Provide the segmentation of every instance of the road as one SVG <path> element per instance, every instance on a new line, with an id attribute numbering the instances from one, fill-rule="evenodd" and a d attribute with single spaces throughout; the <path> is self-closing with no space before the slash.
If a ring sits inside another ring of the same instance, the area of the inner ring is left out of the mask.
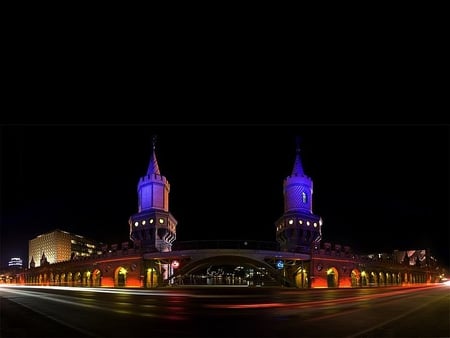
<path id="1" fill-rule="evenodd" d="M 450 337 L 450 286 L 438 284 L 433 286 L 344 289 L 323 289 L 301 290 L 282 288 L 177 288 L 152 290 L 126 289 L 0 286 L 1 337 L 302 337 Z"/>

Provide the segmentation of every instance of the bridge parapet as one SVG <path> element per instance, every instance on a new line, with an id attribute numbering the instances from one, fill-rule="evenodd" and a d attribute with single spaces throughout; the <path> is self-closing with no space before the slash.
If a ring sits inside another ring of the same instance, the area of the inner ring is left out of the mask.
<path id="1" fill-rule="evenodd" d="M 248 241 L 244 240 L 201 240 L 199 241 L 193 241 L 175 242 L 172 247 L 173 251 L 193 250 L 206 249 L 236 249 L 243 250 L 241 249 L 256 250 L 262 250 L 279 251 L 279 244 L 276 242 L 261 241 L 249 240 Z"/>

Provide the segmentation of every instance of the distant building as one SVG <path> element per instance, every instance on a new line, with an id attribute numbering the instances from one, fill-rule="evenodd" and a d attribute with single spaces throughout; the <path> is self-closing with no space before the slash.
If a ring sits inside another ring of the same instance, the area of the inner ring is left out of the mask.
<path id="1" fill-rule="evenodd" d="M 11 267 L 17 268 L 21 268 L 23 267 L 23 263 L 22 259 L 17 257 L 13 257 L 8 263 L 8 266 Z"/>
<path id="2" fill-rule="evenodd" d="M 103 253 L 102 252 L 103 243 L 61 230 L 57 229 L 56 230 L 40 235 L 29 241 L 29 255 L 28 259 L 30 267 L 38 267 L 47 263 L 51 264 L 75 259 L 79 257 L 84 257 Z"/>

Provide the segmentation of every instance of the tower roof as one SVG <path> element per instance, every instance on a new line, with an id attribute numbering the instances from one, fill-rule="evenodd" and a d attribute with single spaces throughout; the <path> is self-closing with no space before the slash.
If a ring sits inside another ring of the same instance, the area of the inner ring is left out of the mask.
<path id="1" fill-rule="evenodd" d="M 155 147 L 156 141 L 156 137 L 153 137 L 153 149 L 147 173 L 147 175 L 155 174 L 160 175 L 160 171 L 158 163 L 156 157 Z"/>
<path id="2" fill-rule="evenodd" d="M 299 143 L 297 140 L 296 156 L 293 169 L 292 172 L 292 176 L 305 176 L 301 161 L 300 154 L 300 150 Z"/>

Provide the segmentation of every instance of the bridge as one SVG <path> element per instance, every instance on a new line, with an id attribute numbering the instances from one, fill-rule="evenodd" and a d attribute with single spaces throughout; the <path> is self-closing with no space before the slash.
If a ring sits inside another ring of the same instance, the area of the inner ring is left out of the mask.
<path id="1" fill-rule="evenodd" d="M 172 251 L 168 252 L 150 252 L 143 255 L 144 260 L 153 263 L 153 267 L 161 271 L 161 267 L 167 271 L 167 282 L 174 284 L 246 284 L 255 282 L 256 283 L 292 286 L 296 282 L 285 272 L 301 268 L 304 261 L 310 260 L 310 255 L 300 253 L 279 251 L 278 244 L 274 242 L 251 241 L 241 240 L 221 240 L 219 241 L 201 241 L 177 242 Z"/>

